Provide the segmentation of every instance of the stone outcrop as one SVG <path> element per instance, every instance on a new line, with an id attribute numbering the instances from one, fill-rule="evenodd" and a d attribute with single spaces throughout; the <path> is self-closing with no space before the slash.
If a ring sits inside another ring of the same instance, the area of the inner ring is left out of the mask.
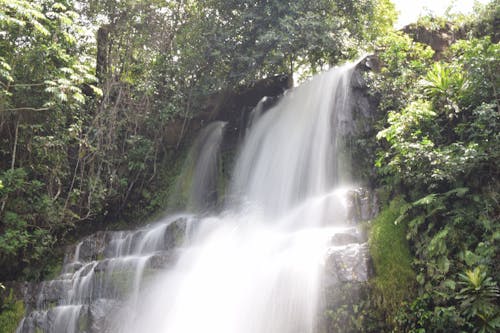
<path id="1" fill-rule="evenodd" d="M 337 246 L 330 248 L 327 255 L 326 268 L 327 274 L 331 284 L 350 282 L 353 283 L 358 283 L 367 282 L 370 276 L 370 257 L 368 244 L 365 242 L 361 244 L 356 240 L 352 240 L 354 241 L 346 245 Z"/>
<path id="2" fill-rule="evenodd" d="M 327 273 L 325 277 L 325 286 L 331 286 L 340 282 L 359 283 L 367 282 L 372 272 L 370 255 L 367 240 L 362 224 L 370 221 L 376 217 L 378 213 L 378 201 L 376 196 L 373 192 L 363 188 L 348 191 L 346 198 L 347 208 L 347 220 L 351 223 L 351 227 L 339 231 L 332 236 L 331 241 L 331 246 L 326 253 L 325 265 Z"/>
<path id="3" fill-rule="evenodd" d="M 453 26 L 449 23 L 445 23 L 440 27 L 433 29 L 415 23 L 403 27 L 402 31 L 410 36 L 417 42 L 428 45 L 435 51 L 434 58 L 435 60 L 439 60 L 444 52 L 449 48 L 449 46 L 459 39 L 465 38 L 466 32 L 464 29 L 454 30 Z"/>

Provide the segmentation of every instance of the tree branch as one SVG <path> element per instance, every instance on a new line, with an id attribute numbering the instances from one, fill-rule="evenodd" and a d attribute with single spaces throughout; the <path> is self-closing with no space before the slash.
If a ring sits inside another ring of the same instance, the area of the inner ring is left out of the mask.
<path id="1" fill-rule="evenodd" d="M 22 107 L 20 108 L 11 108 L 0 110 L 0 112 L 18 111 L 37 111 L 35 112 L 42 111 L 47 111 L 51 109 L 49 108 L 38 108 L 26 107 Z"/>

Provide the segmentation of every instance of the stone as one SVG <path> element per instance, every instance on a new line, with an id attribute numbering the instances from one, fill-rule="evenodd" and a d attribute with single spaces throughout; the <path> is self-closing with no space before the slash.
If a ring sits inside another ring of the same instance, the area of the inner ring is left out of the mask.
<path id="1" fill-rule="evenodd" d="M 110 319 L 114 316 L 112 316 L 120 307 L 121 303 L 114 300 L 106 299 L 98 299 L 92 303 L 89 307 L 90 333 L 102 333 L 106 332 L 110 325 Z"/>
<path id="2" fill-rule="evenodd" d="M 169 224 L 165 230 L 164 237 L 164 249 L 167 250 L 172 249 L 179 246 L 183 243 L 187 228 L 187 223 L 189 219 L 182 217 Z"/>
<path id="3" fill-rule="evenodd" d="M 38 308 L 46 308 L 56 304 L 65 297 L 68 291 L 71 287 L 71 280 L 53 280 L 40 283 L 39 287 L 39 291 L 37 293 L 38 297 L 36 302 Z"/>
<path id="4" fill-rule="evenodd" d="M 429 45 L 435 52 L 434 57 L 435 60 L 439 60 L 447 49 L 455 42 L 460 39 L 463 39 L 466 35 L 466 31 L 462 29 L 455 30 L 451 23 L 447 22 L 442 26 L 436 29 L 434 29 L 414 23 L 408 25 L 402 28 L 402 31 L 410 36 L 417 42 Z"/>
<path id="5" fill-rule="evenodd" d="M 353 190 L 349 191 L 347 196 L 348 218 L 349 221 L 354 224 L 369 221 L 373 219 L 377 216 L 379 211 L 378 204 L 378 199 L 374 191 L 364 188 L 360 188 Z"/>
<path id="6" fill-rule="evenodd" d="M 66 251 L 67 255 L 66 255 L 64 263 L 65 265 L 75 261 L 83 262 L 87 262 L 98 259 L 99 257 L 104 256 L 104 252 L 106 247 L 108 236 L 109 238 L 108 232 L 104 231 L 100 231 L 93 234 L 84 238 L 77 244 L 67 247 Z"/>
<path id="7" fill-rule="evenodd" d="M 345 245 L 356 243 L 361 243 L 361 239 L 360 235 L 349 233 L 338 233 L 331 237 L 331 243 L 336 246 L 340 246 Z"/>
<path id="8" fill-rule="evenodd" d="M 176 261 L 178 257 L 178 255 L 176 251 L 169 251 L 162 253 L 158 253 L 150 257 L 147 267 L 154 270 L 159 269 L 164 269 L 168 267 L 173 265 Z"/>
<path id="9" fill-rule="evenodd" d="M 325 263 L 325 270 L 328 275 L 330 284 L 350 282 L 367 282 L 370 276 L 370 259 L 368 242 L 361 244 L 351 244 L 343 246 L 334 246 L 329 249 L 327 253 L 327 257 Z"/>

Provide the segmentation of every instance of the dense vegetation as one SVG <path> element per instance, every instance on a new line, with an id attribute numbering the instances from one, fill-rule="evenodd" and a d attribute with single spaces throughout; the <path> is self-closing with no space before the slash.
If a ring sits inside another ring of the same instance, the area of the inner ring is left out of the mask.
<path id="1" fill-rule="evenodd" d="M 389 0 L 249 1 L 223 0 L 196 1 L 0 0 L 0 268 L 0 281 L 44 278 L 49 272 L 47 264 L 60 245 L 83 230 L 106 226 L 122 218 L 128 223 L 145 218 L 164 207 L 189 120 L 201 112 L 208 97 L 219 91 L 275 75 L 306 76 L 370 50 L 379 55 L 381 72 L 368 74 L 372 93 L 380 100 L 376 166 L 379 197 L 385 208 L 371 226 L 370 243 L 376 274 L 362 303 L 349 305 L 352 327 L 342 326 L 345 331 L 389 332 L 495 332 L 500 329 L 499 290 L 500 233 L 498 164 L 500 160 L 499 53 L 498 26 L 500 3 L 494 0 L 471 17 L 423 18 L 415 27 L 430 33 L 446 31 L 459 40 L 440 55 L 403 32 L 390 32 L 395 13 Z M 19 305 L 11 296 L 3 306 L 3 321 L 19 317 Z"/>
<path id="2" fill-rule="evenodd" d="M 382 292 L 380 307 L 389 329 L 399 332 L 496 332 L 500 329 L 499 287 L 500 241 L 499 201 L 500 121 L 499 95 L 500 47 L 493 26 L 498 23 L 499 1 L 494 1 L 474 17 L 456 19 L 451 23 L 439 18 L 427 18 L 418 23 L 421 29 L 438 31 L 445 28 L 457 32 L 462 31 L 462 39 L 457 41 L 437 59 L 430 47 L 414 42 L 409 36 L 399 33 L 390 34 L 378 41 L 379 56 L 385 67 L 373 80 L 373 89 L 381 95 L 380 109 L 386 116 L 377 137 L 380 141 L 377 165 L 381 187 L 393 200 L 387 210 L 399 209 L 392 219 L 394 232 L 403 226 L 409 245 L 388 244 L 390 250 L 403 253 L 408 245 L 411 253 L 402 258 L 395 258 L 392 265 L 374 256 L 374 262 L 378 273 L 374 283 L 374 289 Z M 386 221 L 383 211 L 375 226 L 372 241 L 378 246 L 376 228 L 384 228 Z M 407 283 L 406 275 L 407 260 L 411 260 L 415 277 L 412 283 Z M 394 294 L 394 289 L 386 286 L 396 279 L 395 286 L 403 287 L 403 293 Z M 395 264 L 397 275 L 390 271 Z M 375 254 L 381 253 L 375 246 Z"/>

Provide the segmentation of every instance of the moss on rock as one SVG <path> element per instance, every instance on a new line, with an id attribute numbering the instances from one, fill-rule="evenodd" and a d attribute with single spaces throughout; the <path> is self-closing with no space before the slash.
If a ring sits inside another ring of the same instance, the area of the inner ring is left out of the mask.
<path id="1" fill-rule="evenodd" d="M 384 318 L 394 318 L 394 315 L 404 302 L 412 295 L 414 288 L 415 274 L 411 265 L 412 259 L 406 235 L 406 226 L 395 222 L 407 206 L 407 203 L 401 198 L 394 198 L 386 208 L 382 210 L 374 222 L 370 232 L 369 242 L 370 246 L 370 251 L 373 261 L 375 275 L 371 282 L 372 286 L 372 298 L 377 308 L 384 313 Z M 392 327 L 392 322 L 387 324 Z"/>

